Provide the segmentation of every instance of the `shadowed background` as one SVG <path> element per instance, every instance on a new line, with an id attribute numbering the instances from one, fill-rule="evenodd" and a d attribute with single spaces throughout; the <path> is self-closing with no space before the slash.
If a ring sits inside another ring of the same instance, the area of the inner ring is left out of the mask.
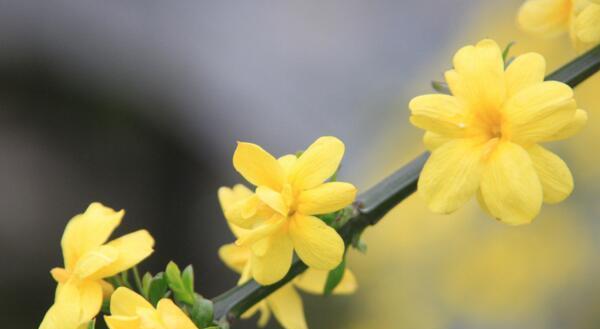
<path id="1" fill-rule="evenodd" d="M 216 250 L 233 239 L 224 222 L 216 197 L 217 187 L 242 181 L 230 164 L 236 140 L 252 141 L 279 155 L 301 150 L 321 135 L 335 135 L 346 142 L 346 154 L 340 179 L 354 182 L 362 191 L 422 151 L 421 132 L 408 125 L 407 103 L 414 95 L 430 92 L 429 80 L 440 78 L 457 48 L 485 37 L 495 38 L 502 45 L 516 39 L 515 52 L 538 51 L 547 56 L 552 69 L 574 57 L 567 39 L 541 40 L 518 33 L 513 20 L 521 1 L 488 2 L 471 0 L 380 1 L 229 2 L 223 1 L 107 1 L 91 3 L 72 1 L 0 1 L 0 256 L 5 266 L 0 273 L 0 305 L 4 325 L 13 328 L 35 328 L 51 303 L 55 284 L 47 271 L 62 264 L 59 241 L 67 221 L 94 200 L 128 212 L 116 235 L 146 227 L 156 239 L 156 253 L 140 267 L 157 272 L 172 258 L 181 265 L 195 264 L 198 290 L 210 298 L 233 286 L 238 277 L 219 262 Z M 593 106 L 600 103 L 593 92 L 600 84 L 597 76 L 577 90 L 580 106 L 590 111 L 589 128 L 573 140 L 557 144 L 555 150 L 565 157 L 576 177 L 576 194 L 560 206 L 547 207 L 533 225 L 513 229 L 490 220 L 473 204 L 451 216 L 432 216 L 418 197 L 413 197 L 364 237 L 370 248 L 365 256 L 351 252 L 351 266 L 360 283 L 356 296 L 325 298 L 304 296 L 310 328 L 356 328 L 375 325 L 388 328 L 592 328 L 596 322 L 598 245 L 595 241 L 599 170 L 595 164 L 596 123 Z M 254 328 L 254 321 L 246 321 L 235 327 Z"/>

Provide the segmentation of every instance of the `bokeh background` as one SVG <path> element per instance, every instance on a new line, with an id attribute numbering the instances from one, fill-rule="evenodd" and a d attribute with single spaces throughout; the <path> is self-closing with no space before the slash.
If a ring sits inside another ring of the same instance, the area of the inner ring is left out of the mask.
<path id="1" fill-rule="evenodd" d="M 440 78 L 457 48 L 490 36 L 502 44 L 517 40 L 514 53 L 537 51 L 545 55 L 552 70 L 576 56 L 566 37 L 548 40 L 528 36 L 517 30 L 514 18 L 521 0 L 491 1 L 478 0 L 243 2 L 224 1 L 0 1 L 0 307 L 4 328 L 36 328 L 52 300 L 54 284 L 47 271 L 62 262 L 59 242 L 66 222 L 94 200 L 128 211 L 117 235 L 147 227 L 157 240 L 156 252 L 141 268 L 157 272 L 171 259 L 183 265 L 195 264 L 198 289 L 210 298 L 234 285 L 238 277 L 221 264 L 215 251 L 233 239 L 223 220 L 216 198 L 216 188 L 241 181 L 230 164 L 236 140 L 253 141 L 277 155 L 301 150 L 320 135 L 335 135 L 346 141 L 347 151 L 340 178 L 366 189 L 422 151 L 421 132 L 409 125 L 407 103 L 415 95 L 430 92 L 429 81 Z M 552 146 L 570 165 L 576 180 L 575 194 L 561 205 L 545 207 L 538 219 L 528 227 L 507 227 L 486 217 L 474 203 L 449 216 L 431 215 L 417 195 L 408 199 L 376 227 L 366 231 L 367 255 L 351 252 L 350 265 L 359 280 L 359 290 L 355 296 L 326 298 L 303 296 L 310 328 L 567 328 L 596 328 L 600 323 L 600 290 L 598 260 L 600 172 L 598 160 L 600 124 L 594 112 L 600 111 L 600 76 L 593 77 L 576 90 L 579 105 L 590 112 L 587 130 L 573 139 Z M 237 323 L 236 328 L 255 328 L 254 320 Z M 268 328 L 279 328 L 273 320 Z"/>

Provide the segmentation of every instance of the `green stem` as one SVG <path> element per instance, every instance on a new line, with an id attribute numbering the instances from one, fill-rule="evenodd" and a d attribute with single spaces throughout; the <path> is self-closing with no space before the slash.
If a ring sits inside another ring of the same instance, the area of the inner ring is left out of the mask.
<path id="1" fill-rule="evenodd" d="M 429 155 L 427 152 L 418 157 L 396 172 L 376 185 L 366 192 L 358 197 L 354 207 L 355 212 L 352 218 L 338 230 L 348 247 L 354 236 L 361 233 L 367 226 L 374 225 L 388 212 L 416 190 L 418 178 Z M 300 274 L 308 267 L 295 256 L 290 270 L 284 278 L 275 284 L 267 286 L 261 286 L 254 281 L 250 281 L 242 285 L 235 287 L 213 299 L 215 319 L 221 319 L 225 317 L 237 318 L 245 311 Z M 577 58 L 545 78 L 548 80 L 560 81 L 574 87 L 588 78 L 600 69 L 600 45 Z"/>

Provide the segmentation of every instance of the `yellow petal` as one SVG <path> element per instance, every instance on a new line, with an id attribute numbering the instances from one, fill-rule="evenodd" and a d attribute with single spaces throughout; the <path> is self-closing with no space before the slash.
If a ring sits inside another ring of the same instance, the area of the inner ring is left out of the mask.
<path id="1" fill-rule="evenodd" d="M 316 269 L 327 270 L 331 270 L 340 264 L 343 256 L 345 247 L 344 242 L 337 232 L 322 221 L 316 217 L 297 214 L 290 220 L 289 231 L 295 249 L 298 255 L 305 264 Z"/>
<path id="2" fill-rule="evenodd" d="M 582 41 L 588 43 L 595 43 L 600 42 L 600 5 L 588 5 L 577 17 L 575 23 L 575 28 L 578 38 Z"/>
<path id="3" fill-rule="evenodd" d="M 301 298 L 291 284 L 287 284 L 270 295 L 266 299 L 275 317 L 282 326 L 287 329 L 307 329 L 307 325 L 305 319 L 303 305 Z"/>
<path id="4" fill-rule="evenodd" d="M 431 210 L 437 213 L 450 213 L 456 210 L 471 198 L 478 189 L 483 168 L 483 159 L 485 147 L 479 143 L 463 139 L 457 139 L 446 143 L 434 150 L 424 167 L 418 182 L 418 191 L 423 197 Z"/>
<path id="5" fill-rule="evenodd" d="M 411 113 L 410 121 L 414 125 L 422 129 L 445 135 L 451 137 L 459 137 L 464 135 L 466 127 L 468 110 L 466 104 L 460 99 L 453 96 L 437 94 L 431 94 L 415 97 L 410 101 L 409 106 Z"/>
<path id="6" fill-rule="evenodd" d="M 223 213 L 235 203 L 245 199 L 252 196 L 253 192 L 245 186 L 241 184 L 236 184 L 233 188 L 223 187 L 219 188 L 218 193 L 218 197 Z"/>
<path id="7" fill-rule="evenodd" d="M 323 294 L 325 284 L 329 271 L 319 270 L 309 268 L 302 274 L 293 281 L 295 286 L 306 292 L 319 295 Z M 334 289 L 333 294 L 337 294 L 342 295 L 354 293 L 356 291 L 357 285 L 356 279 L 350 270 L 346 269 L 342 278 L 338 286 Z"/>
<path id="8" fill-rule="evenodd" d="M 113 316 L 105 316 L 104 318 L 107 325 L 109 329 L 140 329 L 140 318 L 137 316 L 132 317 L 126 316 L 117 316 L 111 315 Z"/>
<path id="9" fill-rule="evenodd" d="M 236 240 L 235 244 L 239 246 L 245 246 L 250 245 L 272 234 L 280 229 L 286 221 L 286 218 L 278 214 L 276 214 L 270 219 L 266 221 L 256 228 L 249 230 L 247 234 L 241 236 Z"/>
<path id="10" fill-rule="evenodd" d="M 481 192 L 488 209 L 493 216 L 502 222 L 513 225 L 530 223 L 539 212 L 542 204 L 542 187 L 529 155 L 521 146 L 508 142 L 501 142 L 488 160 L 486 169 L 481 182 Z"/>
<path id="11" fill-rule="evenodd" d="M 82 255 L 102 245 L 110 236 L 116 227 L 120 224 L 121 220 L 124 215 L 124 211 L 115 212 L 113 209 L 106 207 L 99 203 L 92 203 L 83 214 L 80 214 L 71 219 L 67 225 L 61 242 L 66 270 L 72 270 L 74 265 Z"/>
<path id="12" fill-rule="evenodd" d="M 425 146 L 429 151 L 433 151 L 434 150 L 445 143 L 451 140 L 451 138 L 435 133 L 428 131 L 426 131 L 424 135 L 423 140 Z"/>
<path id="13" fill-rule="evenodd" d="M 145 309 L 154 310 L 153 306 L 145 299 L 141 296 L 133 291 L 125 287 L 120 287 L 115 290 L 111 297 L 110 306 L 111 315 L 115 316 L 136 317 L 138 316 L 138 309 Z"/>
<path id="14" fill-rule="evenodd" d="M 344 155 L 345 147 L 342 141 L 335 137 L 329 136 L 325 136 L 318 139 L 303 152 L 296 162 L 291 170 L 291 180 L 296 190 L 300 190 L 312 188 L 322 183 L 333 175 L 336 171 Z"/>
<path id="15" fill-rule="evenodd" d="M 505 80 L 504 73 L 504 64 L 501 51 L 495 40 L 486 39 L 473 46 L 467 46 L 460 49 L 455 55 L 453 59 L 454 69 L 460 78 L 457 82 L 453 80 L 448 82 L 454 95 L 467 101 L 473 108 L 481 110 L 499 108 L 504 101 L 506 96 Z M 459 82 L 462 86 L 455 86 Z"/>
<path id="16" fill-rule="evenodd" d="M 544 202 L 552 204 L 560 202 L 567 198 L 571 193 L 573 189 L 573 178 L 569 169 L 563 160 L 555 154 L 538 145 L 534 145 L 527 150 L 532 161 L 542 186 Z"/>
<path id="17" fill-rule="evenodd" d="M 275 191 L 267 187 L 263 186 L 259 186 L 256 190 L 256 194 L 262 202 L 263 202 L 275 211 L 282 215 L 286 216 L 289 210 L 285 202 L 281 193 Z"/>
<path id="18" fill-rule="evenodd" d="M 567 30 L 567 26 L 571 12 L 571 0 L 527 0 L 522 6 L 519 11 L 518 18 L 518 22 L 522 29 L 530 33 L 535 33 L 552 37 L 563 33 Z"/>
<path id="19" fill-rule="evenodd" d="M 165 298 L 160 300 L 157 306 L 157 311 L 162 321 L 165 325 L 166 329 L 198 329 L 195 325 L 181 309 L 173 303 L 174 302 L 170 299 Z"/>
<path id="20" fill-rule="evenodd" d="M 138 230 L 138 231 L 131 233 L 109 242 L 106 246 L 112 247 L 118 251 L 118 256 L 116 260 L 93 275 L 93 277 L 99 279 L 109 277 L 133 267 L 149 256 L 153 252 L 154 240 L 147 230 Z"/>
<path id="21" fill-rule="evenodd" d="M 221 247 L 218 252 L 220 259 L 231 269 L 239 273 L 240 273 L 249 260 L 251 255 L 250 249 L 246 247 L 241 247 L 234 244 L 228 244 Z"/>
<path id="22" fill-rule="evenodd" d="M 101 286 L 102 291 L 103 299 L 109 300 L 111 298 L 110 297 L 114 291 L 114 289 L 113 285 L 108 282 L 104 280 L 100 280 L 98 281 Z"/>
<path id="23" fill-rule="evenodd" d="M 272 284 L 282 279 L 289 270 L 292 261 L 293 251 L 293 244 L 285 230 L 280 230 L 266 239 L 267 241 L 267 245 L 262 255 L 258 256 L 253 253 L 252 256 L 252 273 L 255 280 L 262 285 L 267 285 Z"/>
<path id="24" fill-rule="evenodd" d="M 553 141 L 566 139 L 571 137 L 578 133 L 585 125 L 588 119 L 588 116 L 586 111 L 578 109 L 575 113 L 574 117 L 570 120 L 568 124 L 552 135 L 544 139 L 543 141 Z"/>
<path id="25" fill-rule="evenodd" d="M 253 316 L 256 312 L 260 312 L 260 315 L 257 323 L 258 327 L 262 328 L 263 327 L 268 323 L 270 317 L 270 313 L 271 313 L 268 305 L 266 301 L 264 300 L 263 300 L 249 309 L 249 310 L 242 314 L 241 318 L 243 319 L 247 319 Z"/>
<path id="26" fill-rule="evenodd" d="M 118 250 L 110 246 L 104 245 L 88 252 L 81 257 L 76 264 L 73 273 L 77 276 L 82 279 L 90 277 L 102 269 L 110 264 L 115 262 L 119 254 Z"/>
<path id="27" fill-rule="evenodd" d="M 340 182 L 329 182 L 308 190 L 301 192 L 298 199 L 298 206 L 297 211 L 303 214 L 308 215 L 327 214 L 344 208 L 352 203 L 355 199 L 357 190 L 352 184 Z"/>
<path id="28" fill-rule="evenodd" d="M 529 53 L 519 56 L 510 64 L 506 70 L 506 75 L 507 96 L 509 97 L 530 86 L 544 81 L 546 67 L 546 63 L 544 57 L 536 53 Z"/>
<path id="29" fill-rule="evenodd" d="M 296 155 L 290 154 L 278 158 L 279 163 L 282 167 L 286 176 L 290 174 L 291 170 L 295 164 L 297 160 L 297 159 Z"/>
<path id="30" fill-rule="evenodd" d="M 571 121 L 575 114 L 576 108 L 576 104 L 573 98 L 573 91 L 569 86 L 563 83 L 554 81 L 547 81 L 542 83 L 533 85 L 521 91 L 508 100 L 503 109 L 503 113 L 506 123 L 506 130 L 503 126 L 503 132 L 508 132 L 510 139 L 520 144 L 527 145 L 547 138 L 560 130 L 564 127 Z"/>
<path id="31" fill-rule="evenodd" d="M 57 296 L 55 304 L 51 306 L 45 315 L 39 328 L 42 329 L 70 329 L 79 328 L 82 323 L 81 314 L 81 301 L 79 289 L 73 284 L 66 284 L 61 287 L 60 292 Z"/>
<path id="32" fill-rule="evenodd" d="M 259 146 L 255 144 L 242 142 L 239 141 L 233 157 L 233 164 L 235 169 L 249 182 L 256 186 L 266 186 L 276 190 L 280 190 L 284 180 L 284 174 L 283 169 L 274 157 Z"/>
<path id="33" fill-rule="evenodd" d="M 103 293 L 101 284 L 97 281 L 86 280 L 79 285 L 78 286 L 80 292 L 81 314 L 80 316 L 83 322 L 89 322 L 100 312 L 102 304 L 103 298 Z"/>
<path id="34" fill-rule="evenodd" d="M 253 195 L 236 202 L 228 207 L 224 213 L 226 219 L 233 224 L 242 228 L 252 228 L 258 221 L 266 219 L 272 216 L 272 210 L 261 202 L 257 195 Z"/>

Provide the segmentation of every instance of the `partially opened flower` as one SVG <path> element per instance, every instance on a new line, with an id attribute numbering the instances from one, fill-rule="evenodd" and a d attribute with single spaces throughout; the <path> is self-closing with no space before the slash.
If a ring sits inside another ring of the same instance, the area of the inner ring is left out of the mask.
<path id="1" fill-rule="evenodd" d="M 261 313 L 258 323 L 260 327 L 265 326 L 269 320 L 271 312 L 282 326 L 287 329 L 302 329 L 307 328 L 302 301 L 296 289 L 297 288 L 312 294 L 322 294 L 327 276 L 329 271 L 309 269 L 291 282 L 276 291 L 243 314 L 241 318 L 249 318 L 257 312 Z M 252 263 L 252 250 L 247 246 L 239 246 L 235 244 L 223 245 L 219 250 L 219 255 L 222 261 L 231 269 L 241 274 L 238 284 L 242 284 L 251 279 Z M 219 190 L 219 200 L 224 211 L 234 204 L 249 197 L 253 193 L 242 185 L 236 185 L 231 189 L 224 187 Z M 356 281 L 353 274 L 347 268 L 341 282 L 334 290 L 332 294 L 350 294 L 356 290 Z M 233 234 L 238 237 L 248 231 L 230 223 Z"/>
<path id="2" fill-rule="evenodd" d="M 160 300 L 155 308 L 146 300 L 141 296 L 128 288 L 120 287 L 112 295 L 110 302 L 110 316 L 105 316 L 106 323 L 110 329 L 148 329 L 152 328 L 161 329 L 199 329 L 190 319 L 171 299 L 165 298 Z"/>
<path id="3" fill-rule="evenodd" d="M 102 279 L 113 276 L 134 266 L 150 255 L 153 251 L 154 240 L 146 230 L 140 230 L 126 235 L 106 243 L 115 228 L 119 225 L 124 214 L 123 210 L 117 212 L 98 203 L 92 203 L 84 213 L 76 216 L 68 223 L 62 238 L 62 246 L 64 261 L 64 268 L 54 268 L 51 272 L 53 278 L 58 282 L 57 293 L 57 301 L 61 299 L 63 287 L 68 285 L 70 293 L 74 290 L 78 291 L 80 295 L 78 299 L 81 319 L 91 319 L 99 313 L 104 296 L 109 296 L 114 287 Z M 49 329 L 56 328 L 52 323 L 44 321 L 40 328 Z M 69 322 L 73 320 L 62 317 L 64 321 Z"/>
<path id="4" fill-rule="evenodd" d="M 236 243 L 241 246 L 252 247 L 252 277 L 261 284 L 271 284 L 281 279 L 289 270 L 294 250 L 309 267 L 322 270 L 331 270 L 341 262 L 344 251 L 344 243 L 338 233 L 314 215 L 331 213 L 350 205 L 354 200 L 357 190 L 352 184 L 340 182 L 324 182 L 336 172 L 344 153 L 344 144 L 336 137 L 321 137 L 305 150 L 301 156 L 287 155 L 277 159 L 255 144 L 239 142 L 233 158 L 234 167 L 247 180 L 257 186 L 255 194 L 251 193 L 225 210 L 226 218 L 234 224 L 249 230 L 240 236 Z"/>
<path id="5" fill-rule="evenodd" d="M 597 0 L 527 0 L 519 10 L 518 19 L 519 24 L 525 31 L 543 36 L 554 37 L 569 32 L 573 43 L 578 50 L 582 51 L 600 43 L 600 2 Z"/>
<path id="6" fill-rule="evenodd" d="M 571 137 L 586 123 L 587 113 L 577 108 L 572 89 L 564 83 L 553 81 L 544 81 L 545 61 L 541 55 L 530 53 L 517 57 L 505 70 L 501 50 L 493 40 L 483 40 L 475 46 L 467 46 L 459 50 L 454 57 L 454 69 L 446 72 L 445 77 L 453 95 L 432 94 L 416 97 L 408 104 L 412 112 L 411 121 L 415 126 L 427 130 L 424 139 L 426 146 L 433 151 L 423 170 L 418 183 L 418 189 L 432 211 L 440 213 L 449 213 L 454 211 L 476 194 L 481 206 L 494 217 L 506 223 L 514 225 L 528 223 L 539 213 L 542 203 L 557 203 L 565 199 L 573 190 L 573 178 L 566 164 L 556 155 L 538 144 Z"/>

